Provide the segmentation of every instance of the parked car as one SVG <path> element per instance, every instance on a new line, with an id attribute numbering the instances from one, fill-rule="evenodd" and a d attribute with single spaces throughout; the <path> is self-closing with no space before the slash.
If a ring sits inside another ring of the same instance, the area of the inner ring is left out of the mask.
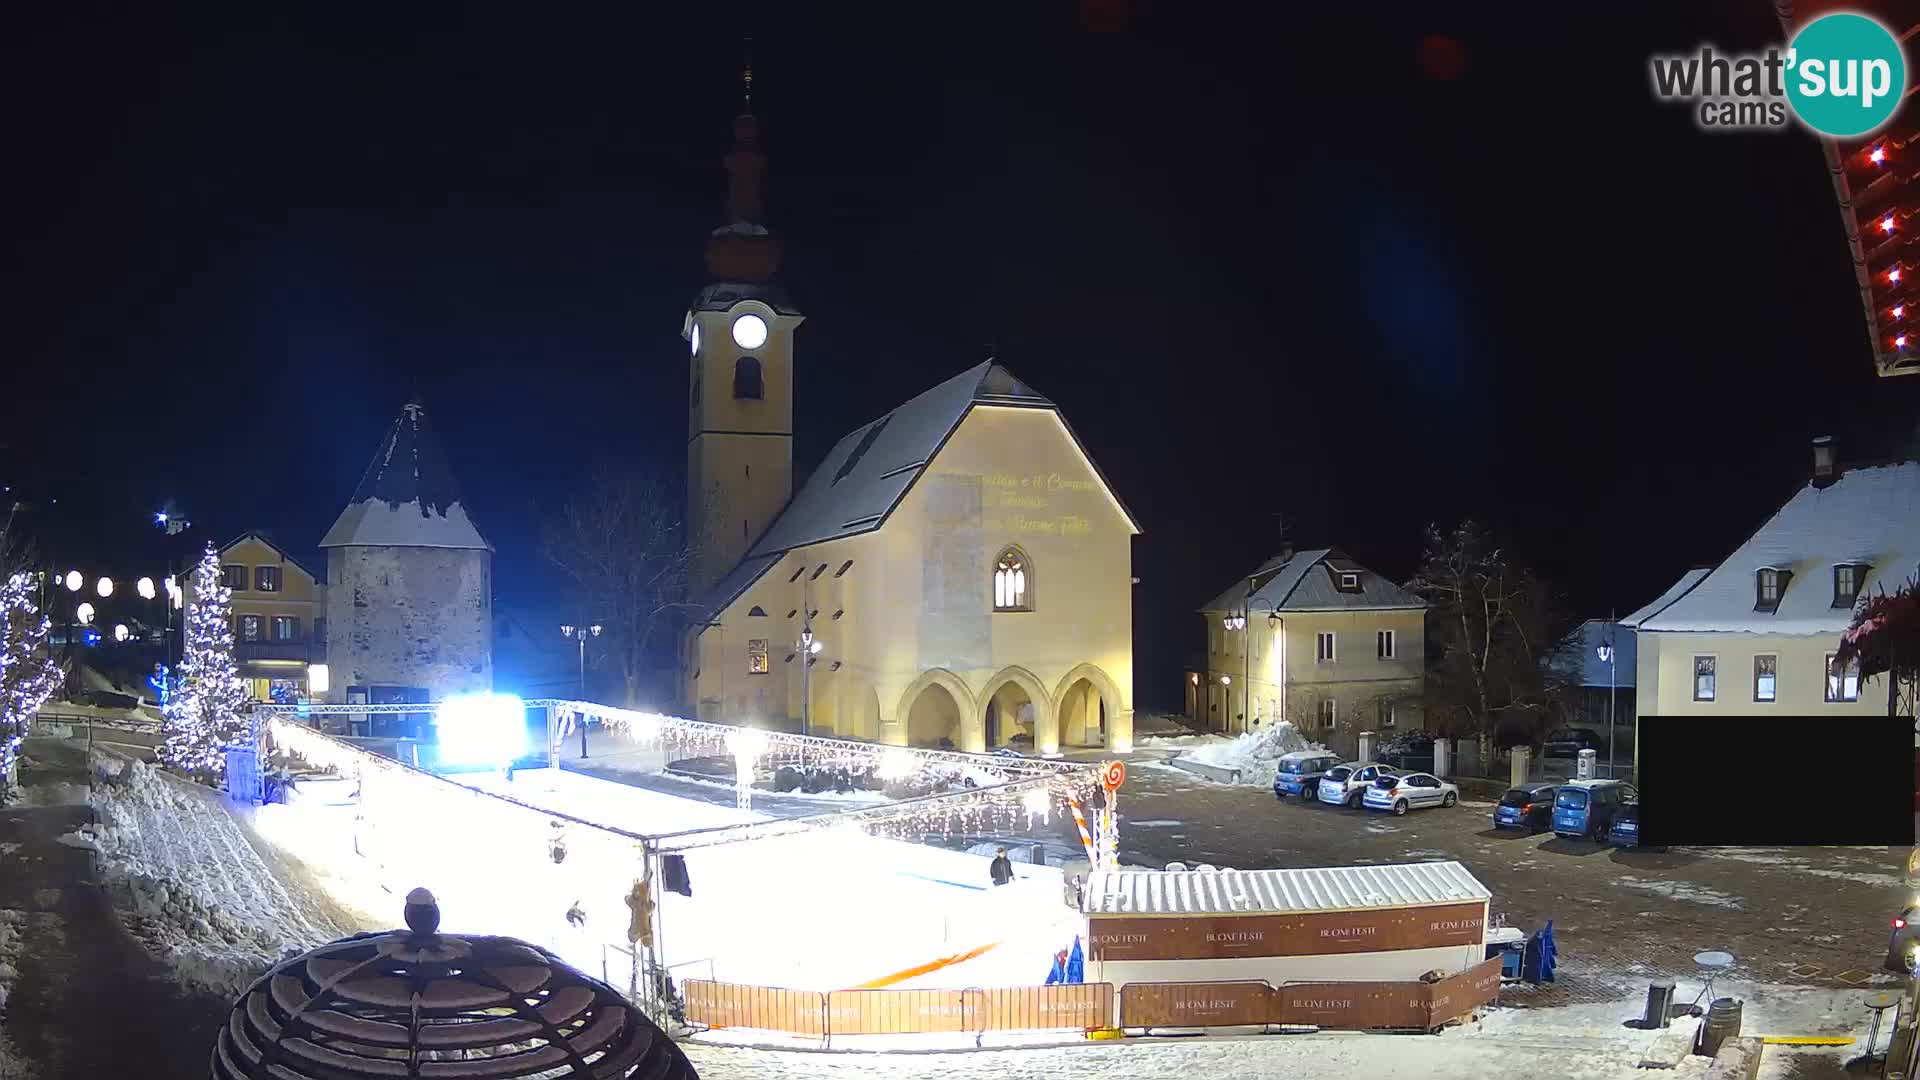
<path id="1" fill-rule="evenodd" d="M 1607 832 L 1607 839 L 1610 844 L 1621 847 L 1642 847 L 1638 818 L 1639 803 L 1633 799 L 1620 806 Z M 1658 847 L 1649 850 L 1663 850 Z"/>
<path id="2" fill-rule="evenodd" d="M 1637 792 L 1631 785 L 1615 780 L 1573 780 L 1562 785 L 1556 797 L 1552 823 L 1555 834 L 1562 837 L 1586 837 L 1598 842 L 1604 839 L 1621 807 L 1632 801 L 1637 801 Z"/>
<path id="3" fill-rule="evenodd" d="M 1542 756 L 1552 758 L 1576 758 L 1581 750 L 1592 749 L 1597 752 L 1606 749 L 1606 742 L 1599 733 L 1590 730 L 1570 727 L 1560 729 L 1547 735 L 1543 743 Z"/>
<path id="4" fill-rule="evenodd" d="M 1909 959 L 1910 951 L 1920 946 L 1920 904 L 1908 907 L 1893 919 L 1886 964 L 1888 970 L 1904 973 L 1910 972 L 1912 967 Z"/>
<path id="5" fill-rule="evenodd" d="M 1273 791 L 1277 799 L 1291 794 L 1310 801 L 1316 797 L 1319 781 L 1328 771 L 1340 764 L 1339 756 L 1321 751 L 1295 751 L 1283 755 L 1278 761 Z"/>
<path id="6" fill-rule="evenodd" d="M 1414 772 L 1396 776 L 1388 775 L 1377 779 L 1364 792 L 1362 802 L 1367 808 L 1392 811 L 1396 816 L 1403 816 L 1411 809 L 1437 806 L 1453 807 L 1459 799 L 1457 787 L 1429 773 Z"/>
<path id="7" fill-rule="evenodd" d="M 1317 791 L 1317 801 L 1330 805 L 1344 805 L 1354 808 L 1360 807 L 1365 789 L 1375 781 L 1383 777 L 1398 776 L 1397 770 L 1375 762 L 1352 762 L 1333 767 L 1320 780 Z"/>
<path id="8" fill-rule="evenodd" d="M 1413 771 L 1431 771 L 1435 768 L 1434 736 L 1430 733 L 1421 731 L 1403 733 L 1388 741 L 1378 752 L 1378 759 L 1392 768 Z"/>
<path id="9" fill-rule="evenodd" d="M 1520 827 L 1535 832 L 1551 827 L 1553 805 L 1559 789 L 1556 784 L 1536 784 L 1531 786 L 1511 788 L 1501 798 L 1491 814 L 1494 828 Z"/>

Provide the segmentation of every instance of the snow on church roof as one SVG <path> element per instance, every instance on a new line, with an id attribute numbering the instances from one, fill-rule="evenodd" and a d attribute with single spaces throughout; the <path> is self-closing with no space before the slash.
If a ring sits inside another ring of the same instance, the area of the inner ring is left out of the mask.
<path id="1" fill-rule="evenodd" d="M 469 517 L 446 457 L 428 422 L 425 408 L 416 400 L 405 406 L 390 428 L 349 503 L 320 543 L 320 547 L 365 546 L 421 547 L 493 550 Z"/>
<path id="2" fill-rule="evenodd" d="M 1428 906 L 1489 900 L 1492 893 L 1457 861 L 1393 865 L 1253 870 L 1215 869 L 1185 870 L 1095 870 L 1088 875 L 1082 909 L 1090 915 L 1211 915 L 1284 913 Z"/>
<path id="3" fill-rule="evenodd" d="M 787 551 L 878 529 L 975 404 L 1057 409 L 1053 403 L 992 360 L 978 364 L 907 401 L 884 416 L 847 434 L 837 443 L 735 569 L 710 590 L 704 606 L 716 612 L 737 597 Z M 1134 518 L 1121 504 L 1122 515 L 1137 529 Z M 1094 465 L 1094 474 L 1111 494 L 1105 478 Z"/>
<path id="4" fill-rule="evenodd" d="M 1835 482 L 1823 489 L 1808 483 L 1727 559 L 1701 575 L 1689 589 L 1685 578 L 1658 603 L 1631 616 L 1642 631 L 1736 632 L 1837 635 L 1851 623 L 1850 607 L 1833 608 L 1835 565 L 1856 564 L 1867 566 L 1859 595 L 1871 596 L 1878 586 L 1895 592 L 1920 563 L 1920 460 L 1843 469 Z M 1775 612 L 1756 611 L 1756 572 L 1764 568 L 1791 572 Z"/>

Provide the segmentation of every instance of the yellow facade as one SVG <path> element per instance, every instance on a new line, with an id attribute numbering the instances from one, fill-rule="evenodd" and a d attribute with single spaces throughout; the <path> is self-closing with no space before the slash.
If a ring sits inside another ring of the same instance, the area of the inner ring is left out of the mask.
<path id="1" fill-rule="evenodd" d="M 757 300 L 741 300 L 723 311 L 691 311 L 682 335 L 699 346 L 691 361 L 689 407 L 688 490 L 696 508 L 692 540 L 699 554 L 695 584 L 708 586 L 733 568 L 786 504 L 793 488 L 792 334 L 805 317 L 781 313 Z M 739 318 L 759 318 L 766 328 L 766 340 L 756 348 L 745 349 L 735 340 L 734 327 Z"/>
<path id="2" fill-rule="evenodd" d="M 1206 611 L 1208 630 L 1207 671 L 1187 673 L 1188 714 L 1210 730 L 1236 734 L 1283 720 L 1293 723 L 1303 734 L 1337 749 L 1353 750 L 1362 731 L 1382 735 L 1424 728 L 1424 612 L 1420 609 L 1285 611 L 1276 619 L 1256 608 L 1243 630 L 1227 630 L 1221 623 L 1226 611 Z M 1333 634 L 1333 659 L 1319 659 L 1319 634 Z M 1380 657 L 1380 632 L 1392 632 L 1392 657 Z"/>
<path id="3" fill-rule="evenodd" d="M 1641 632 L 1637 635 L 1636 716 L 1750 716 L 1771 711 L 1794 716 L 1887 716 L 1887 683 L 1884 676 L 1836 684 L 1834 697 L 1854 699 L 1829 701 L 1826 665 L 1838 642 L 1838 634 L 1798 635 L 1742 633 Z M 1694 670 L 1696 657 L 1713 657 L 1712 698 L 1703 700 L 1696 695 Z M 1772 700 L 1757 692 L 1756 658 L 1773 657 Z"/>
<path id="4" fill-rule="evenodd" d="M 256 701 L 271 701 L 277 683 L 282 695 L 308 696 L 308 665 L 319 659 L 323 628 L 325 586 L 273 544 L 254 534 L 248 534 L 221 549 L 222 572 L 244 580 L 246 588 L 232 588 L 232 624 L 235 636 L 235 657 Z M 270 571 L 264 578 L 259 569 L 264 567 Z M 187 579 L 191 601 L 191 575 Z M 262 585 L 278 585 L 269 590 Z"/>
<path id="5" fill-rule="evenodd" d="M 1053 409 L 975 404 L 878 529 L 789 551 L 692 639 L 690 682 L 701 718 L 795 727 L 803 715 L 800 639 L 806 609 L 821 647 L 810 676 L 810 730 L 900 745 L 952 745 L 974 752 L 1031 738 L 1034 750 L 1050 754 L 1086 745 L 1131 749 L 1133 712 L 1131 542 L 1136 529 Z M 1023 556 L 1029 610 L 996 611 L 993 573 L 999 557 L 1011 549 Z"/>

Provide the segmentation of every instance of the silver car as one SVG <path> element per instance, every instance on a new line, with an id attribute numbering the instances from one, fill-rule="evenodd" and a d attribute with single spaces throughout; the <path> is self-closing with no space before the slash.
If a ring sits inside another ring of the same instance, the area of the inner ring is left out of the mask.
<path id="1" fill-rule="evenodd" d="M 1393 777 L 1382 777 L 1364 791 L 1362 802 L 1367 809 L 1389 810 L 1396 815 L 1404 815 L 1411 809 L 1435 806 L 1452 807 L 1458 802 L 1458 787 L 1429 773 L 1416 772 Z"/>
<path id="2" fill-rule="evenodd" d="M 1317 796 L 1319 802 L 1331 805 L 1344 805 L 1359 808 L 1365 790 L 1381 777 L 1393 777 L 1399 775 L 1397 770 L 1375 762 L 1350 762 L 1331 769 L 1320 780 Z"/>

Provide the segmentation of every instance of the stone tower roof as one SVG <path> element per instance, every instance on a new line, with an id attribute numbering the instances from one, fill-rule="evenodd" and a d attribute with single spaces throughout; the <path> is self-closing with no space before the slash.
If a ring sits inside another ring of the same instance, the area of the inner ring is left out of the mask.
<path id="1" fill-rule="evenodd" d="M 494 550 L 470 519 L 446 456 L 428 421 L 425 408 L 415 396 L 393 422 L 347 507 L 322 539 L 320 547 L 373 546 Z"/>

